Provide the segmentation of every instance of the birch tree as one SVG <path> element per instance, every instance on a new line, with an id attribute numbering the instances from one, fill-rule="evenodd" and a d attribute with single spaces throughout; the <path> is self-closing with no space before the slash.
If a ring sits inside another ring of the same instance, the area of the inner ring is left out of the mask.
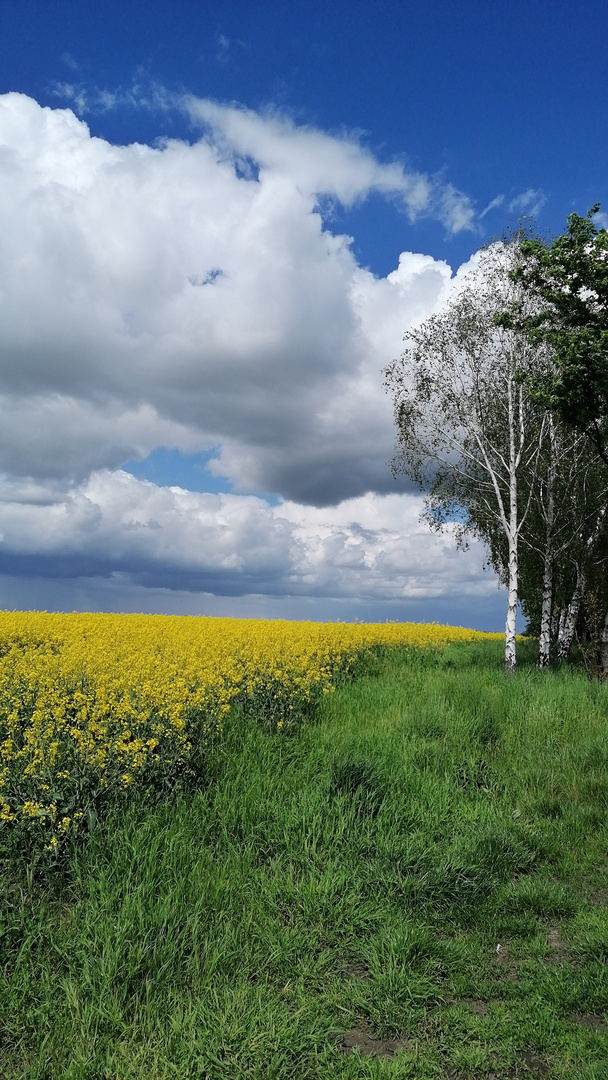
<path id="1" fill-rule="evenodd" d="M 569 552 L 571 568 L 571 579 L 574 583 L 559 613 L 557 637 L 557 658 L 560 663 L 568 659 L 577 628 L 580 613 L 590 585 L 595 588 L 598 571 L 606 562 L 608 555 L 606 548 L 606 507 L 604 503 L 591 531 L 586 534 L 582 531 L 579 535 L 579 543 Z"/>
<path id="2" fill-rule="evenodd" d="M 554 412 L 565 422 L 585 434 L 608 468 L 608 230 L 597 228 L 594 220 L 600 206 L 596 203 L 584 218 L 576 214 L 569 215 L 567 231 L 548 247 L 537 240 L 527 240 L 521 246 L 522 258 L 512 272 L 514 281 L 525 289 L 527 297 L 535 308 L 532 312 L 507 310 L 503 324 L 523 328 L 532 344 L 550 344 L 554 355 L 554 367 L 549 377 L 526 376 L 532 396 Z M 600 646 L 600 664 L 604 675 L 608 675 L 608 608 L 605 614 Z"/>
<path id="3" fill-rule="evenodd" d="M 518 599 L 518 558 L 520 538 L 532 501 L 534 485 L 529 483 L 523 506 L 517 490 L 521 473 L 534 474 L 544 435 L 545 413 L 532 404 L 522 382 L 517 380 L 519 373 L 533 370 L 543 352 L 519 330 L 495 324 L 500 312 L 525 309 L 526 293 L 510 276 L 521 256 L 518 239 L 505 243 L 497 243 L 479 253 L 477 265 L 440 312 L 409 333 L 409 346 L 402 356 L 386 368 L 386 386 L 393 399 L 398 448 L 392 463 L 393 473 L 405 472 L 425 493 L 425 512 L 432 525 L 441 529 L 450 521 L 460 543 L 470 531 L 484 537 L 480 522 L 496 524 L 504 536 L 507 550 L 507 611 L 505 629 L 505 671 L 514 672 L 516 665 L 516 618 Z"/>
<path id="4" fill-rule="evenodd" d="M 523 610 L 539 639 L 538 665 L 541 669 L 549 664 L 551 643 L 558 643 L 558 660 L 564 660 L 568 656 L 587 583 L 590 561 L 597 556 L 598 545 L 603 535 L 604 497 L 607 469 L 584 435 L 562 422 L 552 412 L 546 412 L 543 426 L 544 440 L 532 476 L 520 475 L 518 487 L 520 506 L 528 501 L 527 484 L 535 482 L 529 510 L 520 538 L 519 569 L 519 589 Z M 489 522 L 490 532 L 482 533 L 486 522 L 475 519 L 475 528 L 489 547 L 491 564 L 505 584 L 508 576 L 508 557 L 504 534 L 493 520 Z"/>
<path id="5" fill-rule="evenodd" d="M 563 662 L 569 655 L 588 578 L 589 565 L 595 556 L 604 531 L 606 467 L 597 453 L 581 433 L 560 421 L 557 415 L 548 413 L 548 427 L 550 435 L 547 472 L 540 483 L 537 504 L 544 527 L 544 541 L 541 616 L 539 646 L 539 667 L 549 664 L 553 599 L 556 595 L 566 596 L 567 583 L 575 580 L 564 609 L 564 617 L 559 628 L 558 659 Z M 534 547 L 534 537 L 530 535 L 525 538 L 530 547 Z"/>

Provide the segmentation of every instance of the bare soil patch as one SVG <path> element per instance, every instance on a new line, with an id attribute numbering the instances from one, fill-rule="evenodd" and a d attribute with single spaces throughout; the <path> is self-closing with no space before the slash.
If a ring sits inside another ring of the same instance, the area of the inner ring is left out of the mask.
<path id="1" fill-rule="evenodd" d="M 589 1028 L 599 1034 L 605 1033 L 608 1029 L 606 1024 L 602 1017 L 596 1014 L 576 1011 L 570 1014 L 570 1019 L 575 1022 L 581 1025 Z"/>
<path id="2" fill-rule="evenodd" d="M 500 945 L 500 951 L 494 953 L 493 960 L 496 967 L 500 972 L 500 977 L 512 982 L 516 982 L 518 977 L 517 972 L 507 946 Z"/>
<path id="3" fill-rule="evenodd" d="M 400 1049 L 408 1048 L 409 1040 L 405 1039 L 398 1039 L 388 1040 L 374 1038 L 363 1025 L 358 1025 L 346 1032 L 342 1038 L 342 1045 L 347 1054 L 351 1054 L 357 1048 L 362 1055 L 372 1055 L 383 1058 L 391 1058 Z"/>
<path id="4" fill-rule="evenodd" d="M 480 999 L 464 998 L 465 999 L 460 999 L 462 1004 L 464 1005 L 477 1016 L 481 1018 L 486 1017 L 488 1010 L 488 1006 L 486 1002 Z"/>
<path id="5" fill-rule="evenodd" d="M 344 975 L 362 980 L 368 980 L 370 977 L 370 973 L 367 965 L 363 962 L 356 961 L 354 962 L 343 962 L 339 963 L 338 968 L 339 972 Z"/>
<path id="6" fill-rule="evenodd" d="M 550 1065 L 543 1061 L 533 1051 L 525 1050 L 515 1052 L 517 1057 L 521 1060 L 528 1070 L 536 1076 L 541 1077 L 547 1074 L 550 1070 Z"/>
<path id="7" fill-rule="evenodd" d="M 561 936 L 558 925 L 552 925 L 549 929 L 547 935 L 547 943 L 551 950 L 550 956 L 547 958 L 549 963 L 556 964 L 564 963 L 571 958 L 572 951 L 567 942 L 565 942 Z"/>

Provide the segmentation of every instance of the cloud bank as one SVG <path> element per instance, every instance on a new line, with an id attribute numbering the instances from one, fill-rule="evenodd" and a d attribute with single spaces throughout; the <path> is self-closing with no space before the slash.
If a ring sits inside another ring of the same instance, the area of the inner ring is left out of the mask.
<path id="1" fill-rule="evenodd" d="M 452 587 L 471 596 L 479 590 L 479 555 L 467 563 L 446 538 L 431 542 L 418 522 L 419 499 L 395 484 L 388 470 L 394 439 L 390 402 L 383 392 L 381 368 L 401 351 L 403 332 L 439 308 L 452 286 L 450 266 L 423 254 L 402 253 L 396 270 L 380 279 L 356 263 L 349 238 L 326 228 L 320 208 L 325 198 L 349 205 L 375 192 L 400 201 L 407 215 L 432 214 L 453 231 L 471 226 L 470 201 L 453 187 L 378 161 L 352 138 L 339 138 L 272 116 L 191 98 L 182 101 L 198 131 L 197 140 L 116 146 L 93 136 L 71 110 L 43 108 L 22 94 L 0 96 L 0 495 L 2 512 L 0 574 L 44 577 L 127 577 L 138 585 L 232 595 L 398 596 L 431 596 Z M 141 459 L 161 445 L 189 454 L 215 450 L 212 468 L 237 494 L 209 495 L 141 483 L 120 470 L 127 459 Z M 247 492 L 273 492 L 282 500 L 277 508 Z"/>
<path id="2" fill-rule="evenodd" d="M 278 596 L 286 594 L 396 600 L 405 595 L 420 597 L 441 595 L 450 582 L 458 556 L 449 533 L 429 542 L 428 531 L 419 521 L 419 501 L 414 495 L 368 495 L 342 502 L 338 507 L 312 509 L 289 501 L 273 507 L 259 497 L 194 492 L 175 487 L 161 487 L 119 471 L 102 470 L 92 474 L 88 481 L 52 502 L 11 500 L 11 490 L 3 490 L 3 531 L 0 535 L 0 574 L 28 569 L 45 576 L 65 576 L 65 561 L 80 564 L 81 576 L 106 577 L 125 572 L 136 582 L 237 596 L 256 590 Z M 469 561 L 464 574 L 473 593 L 486 593 L 486 583 L 478 579 L 476 564 Z"/>

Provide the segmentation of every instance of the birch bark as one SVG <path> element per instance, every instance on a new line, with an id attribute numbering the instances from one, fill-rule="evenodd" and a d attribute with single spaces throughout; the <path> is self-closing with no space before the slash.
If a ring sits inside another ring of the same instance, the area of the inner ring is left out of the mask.
<path id="1" fill-rule="evenodd" d="M 519 535 L 517 497 L 517 474 L 518 458 L 515 442 L 515 425 L 513 371 L 508 380 L 507 393 L 508 401 L 509 439 L 509 520 L 507 533 L 508 549 L 508 590 L 507 613 L 505 628 L 505 671 L 510 674 L 516 670 L 516 624 L 518 593 L 518 539 Z"/>
<path id="2" fill-rule="evenodd" d="M 600 639 L 600 666 L 603 678 L 608 674 L 608 612 L 607 610 L 605 617 Z"/>
<path id="3" fill-rule="evenodd" d="M 538 667 L 543 668 L 548 666 L 550 657 L 552 600 L 553 592 L 554 539 L 555 505 L 556 457 L 556 447 L 555 422 L 553 416 L 549 413 L 548 420 L 549 444 L 549 463 L 547 479 L 547 502 L 545 518 L 546 530 L 542 588 L 541 617 L 539 640 Z"/>
<path id="4" fill-rule="evenodd" d="M 582 571 L 580 565 L 577 565 L 577 574 L 575 588 L 564 617 L 563 621 L 560 621 L 557 656 L 558 662 L 563 663 L 568 659 L 574 638 L 581 604 L 585 589 L 585 576 Z"/>
<path id="5" fill-rule="evenodd" d="M 542 597 L 541 608 L 541 620 L 539 638 L 539 649 L 537 666 L 542 669 L 549 666 L 551 638 L 551 615 L 553 592 L 553 554 L 550 542 L 545 553 L 543 568 Z"/>

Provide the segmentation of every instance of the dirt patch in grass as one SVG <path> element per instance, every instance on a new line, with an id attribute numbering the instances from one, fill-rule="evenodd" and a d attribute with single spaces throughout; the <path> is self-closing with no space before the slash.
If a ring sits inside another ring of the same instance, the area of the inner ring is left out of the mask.
<path id="1" fill-rule="evenodd" d="M 486 1002 L 479 999 L 465 998 L 461 1000 L 461 1004 L 465 1005 L 472 1013 L 481 1018 L 486 1017 L 488 1010 L 488 1006 Z"/>
<path id="2" fill-rule="evenodd" d="M 576 1023 L 582 1026 L 589 1028 L 599 1034 L 603 1034 L 608 1030 L 605 1022 L 602 1017 L 596 1014 L 580 1012 L 575 1011 L 570 1014 L 569 1018 Z"/>
<path id="3" fill-rule="evenodd" d="M 549 929 L 547 935 L 547 943 L 551 951 L 550 955 L 547 959 L 549 963 L 558 964 L 568 961 L 572 955 L 572 951 L 569 945 L 565 942 L 561 936 L 558 925 L 552 925 Z"/>
<path id="4" fill-rule="evenodd" d="M 540 1077 L 547 1075 L 550 1070 L 551 1066 L 538 1057 L 533 1051 L 525 1050 L 515 1051 L 516 1055 L 533 1075 Z"/>
<path id="5" fill-rule="evenodd" d="M 406 1039 L 398 1039 L 388 1040 L 374 1038 L 363 1025 L 357 1025 L 344 1034 L 342 1038 L 342 1046 L 347 1054 L 351 1054 L 354 1050 L 358 1049 L 361 1055 L 372 1055 L 383 1058 L 391 1058 L 398 1050 L 407 1048 L 410 1042 Z"/>
<path id="6" fill-rule="evenodd" d="M 448 995 L 444 1001 L 444 1005 L 449 1008 L 461 1006 L 466 1008 L 475 1015 L 481 1018 L 485 1017 L 488 1012 L 488 1006 L 487 1002 L 481 999 L 470 997 L 455 998 Z M 440 1021 L 436 1020 L 437 1026 L 440 1027 Z"/>
<path id="7" fill-rule="evenodd" d="M 340 962 L 338 965 L 338 971 L 343 975 L 349 977 L 356 978 L 363 981 L 368 980 L 371 976 L 368 968 L 366 964 L 362 962 L 354 961 L 356 962 Z"/>
<path id="8" fill-rule="evenodd" d="M 601 908 L 608 907 L 608 889 L 601 887 L 593 889 L 590 893 L 589 897 L 594 906 Z"/>
<path id="9" fill-rule="evenodd" d="M 517 972 L 507 946 L 500 945 L 500 950 L 495 952 L 493 958 L 493 962 L 495 967 L 500 974 L 501 978 L 512 982 L 516 982 L 518 977 Z"/>

